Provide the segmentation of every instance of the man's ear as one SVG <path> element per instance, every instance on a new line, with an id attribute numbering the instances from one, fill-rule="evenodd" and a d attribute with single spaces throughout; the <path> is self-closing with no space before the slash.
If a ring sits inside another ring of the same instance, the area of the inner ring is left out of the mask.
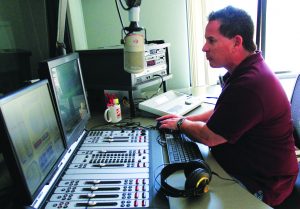
<path id="1" fill-rule="evenodd" d="M 243 42 L 243 40 L 242 36 L 238 35 L 237 35 L 233 38 L 234 42 L 234 45 L 235 47 L 240 46 L 238 47 L 242 46 Z"/>

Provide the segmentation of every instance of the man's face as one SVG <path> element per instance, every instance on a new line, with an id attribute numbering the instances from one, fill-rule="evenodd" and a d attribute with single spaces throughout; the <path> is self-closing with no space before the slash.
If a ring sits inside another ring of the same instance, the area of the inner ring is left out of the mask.
<path id="1" fill-rule="evenodd" d="M 220 22 L 216 20 L 215 21 L 211 21 L 207 24 L 205 32 L 205 36 L 206 42 L 201 50 L 206 53 L 206 57 L 209 62 L 211 67 L 217 68 L 222 67 L 226 68 L 228 71 L 233 65 L 233 61 L 231 57 L 232 51 L 234 47 L 234 41 L 224 36 L 219 32 Z"/>

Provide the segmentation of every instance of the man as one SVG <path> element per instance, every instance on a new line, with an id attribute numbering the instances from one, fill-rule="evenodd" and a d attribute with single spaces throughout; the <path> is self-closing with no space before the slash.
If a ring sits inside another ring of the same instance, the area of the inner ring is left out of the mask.
<path id="1" fill-rule="evenodd" d="M 254 27 L 251 18 L 245 11 L 230 6 L 210 14 L 205 32 L 206 42 L 202 48 L 211 67 L 224 67 L 228 71 L 224 77 L 225 81 L 223 88 L 214 109 L 199 115 L 185 117 L 174 115 L 167 115 L 157 119 L 161 124 L 160 128 L 179 130 L 193 139 L 210 147 L 215 158 L 224 169 L 240 181 L 251 193 L 271 206 L 279 205 L 291 192 L 295 183 L 298 171 L 298 166 L 295 153 L 291 115 L 290 104 L 282 87 L 278 80 L 263 60 L 261 53 L 257 51 L 253 41 Z"/>

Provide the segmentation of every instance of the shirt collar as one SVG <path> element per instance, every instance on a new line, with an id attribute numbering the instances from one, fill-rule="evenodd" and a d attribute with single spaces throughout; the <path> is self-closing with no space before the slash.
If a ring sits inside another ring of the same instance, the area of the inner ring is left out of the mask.
<path id="1" fill-rule="evenodd" d="M 261 51 L 254 51 L 256 52 L 252 54 L 245 58 L 235 69 L 232 73 L 228 72 L 223 76 L 223 79 L 224 83 L 228 83 L 226 82 L 232 79 L 232 78 L 237 76 L 241 74 L 246 70 L 249 68 L 247 67 L 259 61 L 262 61 L 263 59 Z"/>

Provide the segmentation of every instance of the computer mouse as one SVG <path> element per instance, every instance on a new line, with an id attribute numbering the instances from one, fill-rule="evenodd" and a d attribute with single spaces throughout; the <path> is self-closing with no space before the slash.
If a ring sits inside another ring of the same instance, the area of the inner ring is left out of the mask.
<path id="1" fill-rule="evenodd" d="M 185 102 L 186 105 L 191 105 L 193 103 L 192 100 L 193 99 L 189 99 L 185 100 Z"/>
<path id="2" fill-rule="evenodd" d="M 160 125 L 161 127 L 161 122 L 158 120 L 156 124 L 156 125 L 155 129 L 159 130 Z"/>
<path id="3" fill-rule="evenodd" d="M 172 130 L 171 129 L 161 128 L 160 129 L 161 123 L 160 121 L 157 121 L 156 127 L 156 131 L 157 130 L 162 133 L 172 133 Z"/>

